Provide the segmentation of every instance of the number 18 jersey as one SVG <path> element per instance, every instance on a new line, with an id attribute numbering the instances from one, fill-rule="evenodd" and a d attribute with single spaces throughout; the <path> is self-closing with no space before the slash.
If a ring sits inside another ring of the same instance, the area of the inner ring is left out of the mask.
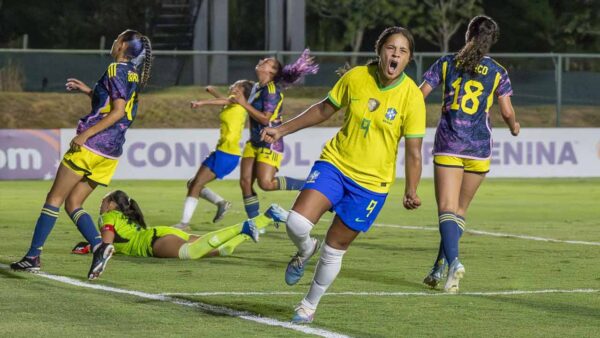
<path id="1" fill-rule="evenodd" d="M 492 105 L 494 96 L 501 96 L 512 95 L 512 87 L 506 70 L 498 63 L 490 57 L 484 57 L 475 69 L 475 76 L 457 69 L 456 55 L 447 55 L 437 60 L 424 75 L 424 79 L 433 89 L 442 84 L 443 99 L 442 106 L 442 114 L 436 131 L 433 155 L 445 155 L 476 159 L 488 159 L 491 155 L 491 126 L 489 118 L 489 111 Z"/>

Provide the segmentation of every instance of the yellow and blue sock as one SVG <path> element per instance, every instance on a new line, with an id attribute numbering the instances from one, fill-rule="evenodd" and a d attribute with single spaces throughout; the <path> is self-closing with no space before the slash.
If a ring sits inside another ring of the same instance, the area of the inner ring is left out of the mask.
<path id="1" fill-rule="evenodd" d="M 46 240 L 53 228 L 55 224 L 59 214 L 59 208 L 48 204 L 44 204 L 39 217 L 36 223 L 35 229 L 34 231 L 30 248 L 26 255 L 26 256 L 31 257 L 35 257 L 40 255 L 44 244 Z"/>
<path id="2" fill-rule="evenodd" d="M 291 177 L 281 176 L 276 177 L 279 185 L 279 190 L 300 190 L 303 186 L 305 182 L 305 180 L 292 178 Z"/>
<path id="3" fill-rule="evenodd" d="M 441 212 L 439 215 L 439 229 L 442 239 L 442 248 L 447 261 L 450 264 L 458 257 L 459 253 L 459 239 L 462 234 L 462 229 L 457 221 L 458 220 L 455 214 L 450 212 Z M 462 223 L 464 225 L 464 219 Z"/>
<path id="4" fill-rule="evenodd" d="M 71 213 L 69 215 L 71 219 L 85 239 L 90 243 L 92 248 L 93 248 L 102 243 L 101 236 L 96 227 L 94 222 L 89 214 L 82 208 L 78 208 Z"/>
<path id="5" fill-rule="evenodd" d="M 247 214 L 248 218 L 253 218 L 259 215 L 259 211 L 260 207 L 258 198 L 256 194 L 254 194 L 249 196 L 245 196 L 243 200 L 244 204 L 244 207 Z"/>
<path id="6" fill-rule="evenodd" d="M 443 241 L 442 239 L 439 246 L 438 255 L 434 264 L 434 265 L 439 266 L 443 265 L 446 260 L 446 255 L 445 257 Z M 459 215 L 455 215 L 457 224 L 459 229 L 459 239 L 461 238 L 464 231 L 466 225 L 465 218 Z"/>

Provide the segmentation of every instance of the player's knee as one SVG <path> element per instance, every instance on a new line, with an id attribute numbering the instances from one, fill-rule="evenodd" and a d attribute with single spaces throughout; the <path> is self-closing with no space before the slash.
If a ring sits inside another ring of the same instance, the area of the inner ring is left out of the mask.
<path id="1" fill-rule="evenodd" d="M 438 206 L 438 209 L 439 213 L 452 213 L 456 214 L 458 210 L 458 206 L 454 203 L 450 202 L 440 202 Z"/>
<path id="2" fill-rule="evenodd" d="M 321 261 L 325 264 L 335 264 L 341 262 L 344 255 L 346 251 L 346 249 L 341 249 L 335 248 L 331 246 L 326 243 L 322 248 L 321 251 L 320 261 Z"/>
<path id="3" fill-rule="evenodd" d="M 334 249 L 339 250 L 347 250 L 352 242 L 351 240 L 347 240 L 340 238 L 327 238 L 326 243 L 328 246 Z"/>
<path id="4" fill-rule="evenodd" d="M 307 236 L 310 232 L 314 225 L 314 224 L 305 217 L 299 213 L 293 210 L 292 209 L 289 213 L 286 224 L 287 224 L 286 229 L 287 233 L 298 237 L 302 237 Z"/>
<path id="5" fill-rule="evenodd" d="M 277 190 L 278 186 L 277 187 L 277 183 L 274 179 L 270 178 L 258 178 L 257 180 L 258 184 L 261 189 L 266 191 Z"/>
<path id="6" fill-rule="evenodd" d="M 251 188 L 252 182 L 251 178 L 249 177 L 240 177 L 239 183 L 241 188 L 243 189 L 246 188 Z"/>
<path id="7" fill-rule="evenodd" d="M 45 203 L 56 207 L 60 207 L 65 201 L 63 197 L 52 193 L 53 192 L 49 192 L 46 197 L 46 199 Z"/>

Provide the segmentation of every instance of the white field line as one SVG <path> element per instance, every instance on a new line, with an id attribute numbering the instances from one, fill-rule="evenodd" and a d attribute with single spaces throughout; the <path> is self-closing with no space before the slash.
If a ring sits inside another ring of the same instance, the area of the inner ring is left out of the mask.
<path id="1" fill-rule="evenodd" d="M 484 235 L 496 237 L 513 238 L 558 243 L 574 244 L 585 245 L 600 246 L 600 242 L 593 242 L 573 240 L 563 240 L 533 236 L 491 232 L 471 229 L 467 229 L 465 232 L 478 235 Z M 416 230 L 435 231 L 439 231 L 437 227 L 408 226 L 404 226 L 395 224 L 388 224 L 376 223 L 372 226 L 379 227 L 386 227 L 403 229 L 408 230 Z M 321 219 L 320 222 L 331 222 L 331 219 Z"/>
<path id="2" fill-rule="evenodd" d="M 67 277 L 40 272 L 34 275 L 41 277 L 67 284 L 80 287 L 120 294 L 126 294 L 146 299 L 161 301 L 194 308 L 198 309 L 206 313 L 231 316 L 265 325 L 279 327 L 313 335 L 330 338 L 340 338 L 349 336 L 332 331 L 280 321 L 272 318 L 260 316 L 249 312 L 241 311 L 221 306 L 179 299 L 163 294 L 153 294 L 140 291 L 123 289 L 82 281 Z M 9 266 L 0 263 L 0 268 L 9 269 Z"/>
<path id="3" fill-rule="evenodd" d="M 468 229 L 464 231 L 471 234 L 480 235 L 484 235 L 496 237 L 513 238 L 529 240 L 548 242 L 558 243 L 575 244 L 583 245 L 600 246 L 600 242 L 593 242 L 573 240 L 563 240 L 533 236 L 491 232 L 471 229 Z M 391 224 L 374 224 L 374 226 L 379 227 L 387 227 L 403 229 L 410 230 L 419 230 L 434 231 L 438 231 L 438 228 L 434 227 L 405 226 Z"/>
<path id="4" fill-rule="evenodd" d="M 560 289 L 544 289 L 540 290 L 518 290 L 496 291 L 474 292 L 462 292 L 454 294 L 439 292 L 353 292 L 349 291 L 345 292 L 334 292 L 326 293 L 325 296 L 348 296 L 391 297 L 426 296 L 485 296 L 522 295 L 542 294 L 561 293 L 600 293 L 600 289 L 574 289 L 570 290 Z M 303 295 L 306 293 L 300 292 L 283 292 L 273 291 L 259 292 L 251 291 L 249 292 L 203 292 L 181 293 L 166 293 L 160 294 L 166 296 L 272 296 Z"/>

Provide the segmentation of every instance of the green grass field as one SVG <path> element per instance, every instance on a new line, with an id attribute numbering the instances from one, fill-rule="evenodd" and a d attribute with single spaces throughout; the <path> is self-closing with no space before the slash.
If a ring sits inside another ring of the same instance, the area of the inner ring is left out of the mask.
<path id="1" fill-rule="evenodd" d="M 424 180 L 419 191 L 424 203 L 420 210 L 408 212 L 401 207 L 402 182 L 396 184 L 374 228 L 359 237 L 345 256 L 341 273 L 321 303 L 311 328 L 316 331 L 304 333 L 294 326 L 275 326 L 289 320 L 294 306 L 308 289 L 316 260 L 312 261 L 303 280 L 293 288 L 283 282 L 284 267 L 295 250 L 282 228 L 269 230 L 257 244 L 245 242 L 232 257 L 211 258 L 193 261 L 115 256 L 100 279 L 90 283 L 85 278 L 92 257 L 69 254 L 72 246 L 82 238 L 63 211 L 44 249 L 42 268 L 43 272 L 63 278 L 11 272 L 5 266 L 22 256 L 28 247 L 35 222 L 51 181 L 0 181 L 0 314 L 0 335 L 8 337 L 43 336 L 139 336 L 278 337 L 311 334 L 375 337 L 464 336 L 475 337 L 598 337 L 600 330 L 600 206 L 600 179 L 489 179 L 484 183 L 474 201 L 467 219 L 467 229 L 514 235 L 501 237 L 488 234 L 465 233 L 461 242 L 461 256 L 467 272 L 458 295 L 446 295 L 439 291 L 427 289 L 421 282 L 436 255 L 439 239 L 432 181 Z M 114 181 L 110 189 L 123 189 L 139 202 L 150 225 L 171 225 L 179 220 L 185 191 L 183 181 Z M 237 181 L 222 181 L 210 186 L 234 203 L 234 208 L 219 225 L 211 224 L 214 208 L 201 200 L 193 222 L 193 231 L 201 234 L 245 219 Z M 260 193 L 262 209 L 274 201 L 289 208 L 296 194 L 289 192 Z M 109 188 L 99 188 L 86 203 L 86 209 L 96 219 L 100 200 Z M 328 224 L 323 220 L 313 232 L 322 239 Z M 555 242 L 528 239 L 527 236 L 560 240 Z M 246 312 L 247 317 L 231 316 L 240 312 Z M 144 292 L 127 295 L 124 290 Z M 517 294 L 508 294 L 503 291 L 524 291 Z M 178 293 L 167 298 L 156 295 Z"/>

